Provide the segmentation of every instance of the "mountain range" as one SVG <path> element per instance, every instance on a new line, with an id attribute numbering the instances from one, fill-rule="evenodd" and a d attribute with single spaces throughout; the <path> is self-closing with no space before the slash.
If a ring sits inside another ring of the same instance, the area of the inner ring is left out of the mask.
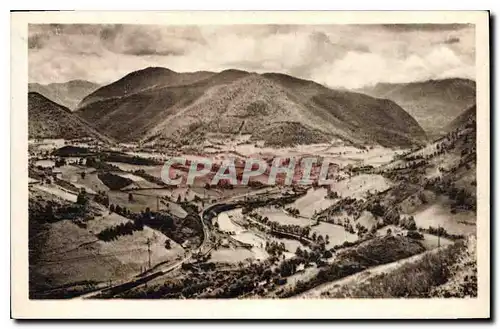
<path id="1" fill-rule="evenodd" d="M 378 144 L 390 147 L 420 144 L 447 131 L 467 116 L 463 110 L 475 111 L 475 82 L 467 79 L 448 79 L 399 84 L 382 83 L 355 91 L 331 89 L 315 82 L 277 73 L 260 74 L 238 70 L 226 70 L 218 73 L 204 71 L 188 73 L 179 73 L 162 67 L 149 67 L 129 74 L 110 84 L 101 87 L 91 82 L 80 80 L 45 85 L 30 84 L 29 89 L 41 92 L 29 92 L 30 136 L 97 136 L 101 139 L 109 137 L 120 142 L 136 142 L 171 145 L 195 145 L 213 136 L 226 136 L 249 135 L 252 141 L 263 140 L 267 145 L 282 146 L 335 141 L 339 140 L 356 145 Z"/>
<path id="2" fill-rule="evenodd" d="M 91 93 L 100 87 L 98 84 L 83 80 L 73 80 L 63 83 L 53 83 L 45 85 L 37 83 L 29 83 L 28 88 L 29 92 L 36 92 L 57 103 L 71 110 L 75 110 L 84 97 Z"/>
<path id="3" fill-rule="evenodd" d="M 373 86 L 363 88 L 358 90 L 359 91 L 374 97 L 388 99 L 394 101 L 414 117 L 430 137 L 435 137 L 447 132 L 446 127 L 465 110 L 476 104 L 476 85 L 474 81 L 468 79 L 454 78 L 449 79 L 434 80 L 406 83 L 379 83 Z"/>
<path id="4" fill-rule="evenodd" d="M 194 144 L 204 140 L 211 135 L 251 135 L 251 140 L 263 140 L 270 145 L 287 145 L 326 142 L 338 139 L 357 144 L 380 144 L 386 146 L 407 146 L 423 142 L 426 137 L 425 132 L 413 118 L 392 100 L 379 99 L 356 92 L 330 89 L 315 82 L 296 78 L 288 75 L 272 73 L 260 74 L 237 70 L 227 70 L 217 73 L 208 72 L 178 73 L 164 68 L 152 67 L 131 73 L 115 82 L 97 89 L 82 100 L 75 114 L 93 124 L 97 129 L 122 142 L 137 141 L 155 143 Z"/>

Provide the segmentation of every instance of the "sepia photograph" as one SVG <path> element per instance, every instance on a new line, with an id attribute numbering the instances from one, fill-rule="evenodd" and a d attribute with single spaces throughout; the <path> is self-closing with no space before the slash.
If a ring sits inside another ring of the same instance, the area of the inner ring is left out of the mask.
<path id="1" fill-rule="evenodd" d="M 13 293 L 13 300 L 19 299 L 19 314 L 31 314 L 25 305 L 60 305 L 61 317 L 73 317 L 66 307 L 96 304 L 102 318 L 106 308 L 152 300 L 159 305 L 195 306 L 192 317 L 203 316 L 203 305 L 230 307 L 252 303 L 245 316 L 260 318 L 256 310 L 287 302 L 307 308 L 321 302 L 321 311 L 342 303 L 365 303 L 351 317 L 374 316 L 367 306 L 391 301 L 395 318 L 414 302 L 429 308 L 432 302 L 455 303 L 462 307 L 422 311 L 411 316 L 461 317 L 460 308 L 482 317 L 489 314 L 489 121 L 488 12 L 437 13 L 355 12 L 341 14 L 283 13 L 252 15 L 240 12 L 241 22 L 223 13 L 143 13 L 135 24 L 130 15 L 91 17 L 82 13 L 42 13 L 12 13 L 12 43 L 20 58 L 13 58 L 13 113 L 19 116 L 17 134 L 13 136 L 13 177 L 23 177 L 15 182 L 19 207 L 12 213 L 13 255 L 13 281 L 23 287 Z M 154 316 L 173 317 L 172 308 Z M 325 317 L 342 315 L 326 312 Z"/>

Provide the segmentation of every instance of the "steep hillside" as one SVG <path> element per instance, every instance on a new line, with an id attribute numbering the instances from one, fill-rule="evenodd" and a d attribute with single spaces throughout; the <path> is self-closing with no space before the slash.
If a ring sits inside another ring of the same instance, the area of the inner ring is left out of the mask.
<path id="1" fill-rule="evenodd" d="M 29 138 L 62 138 L 69 139 L 87 137 L 92 137 L 103 141 L 110 142 L 109 138 L 104 136 L 79 117 L 75 116 L 70 110 L 50 100 L 38 93 L 31 91 L 28 95 L 28 110 Z"/>
<path id="2" fill-rule="evenodd" d="M 457 117 L 450 123 L 448 124 L 446 128 L 446 132 L 450 132 L 465 125 L 470 122 L 476 120 L 476 106 L 474 105 L 466 110 Z"/>
<path id="3" fill-rule="evenodd" d="M 425 139 L 425 133 L 412 117 L 392 101 L 378 99 L 358 93 L 332 90 L 316 83 L 279 74 L 258 74 L 235 70 L 227 70 L 216 74 L 201 72 L 183 74 L 160 68 L 150 68 L 132 73 L 112 84 L 99 89 L 85 99 L 77 113 L 83 118 L 95 124 L 97 128 L 122 141 L 139 141 L 190 144 L 199 142 L 211 134 L 250 134 L 254 140 L 263 140 L 274 145 L 323 142 L 338 138 L 354 143 L 377 143 L 387 146 L 408 146 Z M 302 134 L 304 138 L 291 138 L 290 131 Z M 279 127 L 277 134 L 271 127 Z"/>
<path id="4" fill-rule="evenodd" d="M 380 167 L 380 170 L 394 180 L 407 182 L 406 186 L 409 191 L 408 184 L 416 184 L 436 193 L 450 198 L 454 203 L 453 207 L 459 209 L 476 210 L 477 157 L 476 152 L 476 111 L 467 111 L 470 115 L 459 124 L 460 120 L 456 120 L 457 126 L 446 134 L 422 148 L 407 154 L 387 165 Z"/>
<path id="5" fill-rule="evenodd" d="M 30 92 L 36 92 L 57 103 L 74 111 L 83 98 L 99 88 L 99 85 L 92 82 L 81 80 L 73 80 L 63 83 L 53 83 L 46 85 L 35 83 L 30 83 L 28 87 Z"/>
<path id="6" fill-rule="evenodd" d="M 476 85 L 474 81 L 466 79 L 453 78 L 455 79 L 431 80 L 420 82 L 396 84 L 386 83 L 380 83 L 372 87 L 366 87 L 359 91 L 378 98 L 386 98 L 394 101 L 414 117 L 427 133 L 432 136 L 437 136 L 446 131 L 442 130 L 465 109 L 474 105 L 476 98 Z"/>

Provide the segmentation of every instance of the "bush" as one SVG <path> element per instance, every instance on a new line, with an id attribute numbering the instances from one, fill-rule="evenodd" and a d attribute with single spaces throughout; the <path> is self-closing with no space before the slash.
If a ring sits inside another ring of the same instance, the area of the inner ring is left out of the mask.
<path id="1" fill-rule="evenodd" d="M 105 193 L 107 192 L 102 191 L 95 195 L 94 197 L 94 201 L 103 205 L 107 207 L 109 206 L 109 196 Z"/>
<path id="2" fill-rule="evenodd" d="M 85 190 L 83 189 L 81 189 L 77 197 L 77 199 L 76 203 L 80 205 L 84 205 L 88 203 L 88 198 Z"/>
<path id="3" fill-rule="evenodd" d="M 406 236 L 410 238 L 419 240 L 423 240 L 424 238 L 423 234 L 419 233 L 420 232 L 413 230 L 411 230 L 407 232 Z"/>

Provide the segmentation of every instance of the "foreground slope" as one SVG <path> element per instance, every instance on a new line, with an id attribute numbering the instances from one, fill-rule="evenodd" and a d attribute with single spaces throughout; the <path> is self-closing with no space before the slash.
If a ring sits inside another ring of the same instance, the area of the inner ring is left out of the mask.
<path id="1" fill-rule="evenodd" d="M 94 123 L 98 129 L 121 141 L 138 141 L 189 144 L 198 143 L 212 134 L 236 135 L 248 134 L 255 140 L 263 140 L 272 145 L 308 144 L 339 139 L 353 143 L 368 144 L 378 143 L 387 146 L 408 146 L 423 140 L 426 134 L 415 120 L 394 102 L 375 98 L 357 93 L 333 90 L 313 82 L 278 74 L 258 74 L 235 70 L 228 70 L 217 73 L 204 72 L 178 73 L 162 68 L 148 68 L 130 74 L 110 85 L 100 88 L 83 100 L 77 113 L 86 120 Z M 291 133 L 302 137 L 292 138 Z"/>
<path id="2" fill-rule="evenodd" d="M 88 95 L 100 87 L 95 83 L 83 80 L 73 80 L 63 83 L 53 83 L 46 85 L 35 83 L 30 83 L 28 87 L 30 92 L 36 92 L 73 111 L 76 109 L 78 104 Z"/>
<path id="3" fill-rule="evenodd" d="M 97 131 L 86 122 L 73 114 L 70 110 L 50 100 L 38 93 L 31 91 L 28 95 L 28 108 L 29 138 L 59 138 L 70 139 L 86 137 L 91 137 L 103 141 L 110 141 L 110 139 Z"/>
<path id="4" fill-rule="evenodd" d="M 476 98 L 476 85 L 474 81 L 466 79 L 454 78 L 453 79 L 433 80 L 409 83 L 380 83 L 374 86 L 364 88 L 360 91 L 375 97 L 393 100 L 414 117 L 417 121 L 429 135 L 436 136 L 444 132 L 443 128 L 461 113 L 465 109 L 474 105 Z"/>

